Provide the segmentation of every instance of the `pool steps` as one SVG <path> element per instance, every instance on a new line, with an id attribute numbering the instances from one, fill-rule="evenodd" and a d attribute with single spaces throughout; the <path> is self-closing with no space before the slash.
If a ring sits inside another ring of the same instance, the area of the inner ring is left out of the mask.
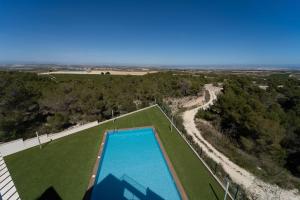
<path id="1" fill-rule="evenodd" d="M 132 178 L 128 176 L 125 174 L 119 179 L 122 181 L 124 181 L 130 184 L 136 189 L 140 192 L 144 194 L 145 196 L 147 193 L 147 188 L 146 188 L 142 185 Z"/>

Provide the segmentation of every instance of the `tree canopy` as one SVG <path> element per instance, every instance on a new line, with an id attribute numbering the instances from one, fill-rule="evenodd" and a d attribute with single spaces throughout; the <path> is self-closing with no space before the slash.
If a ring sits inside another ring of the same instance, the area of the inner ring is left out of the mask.
<path id="1" fill-rule="evenodd" d="M 209 110 L 199 112 L 197 117 L 201 117 L 213 122 L 221 131 L 224 135 L 232 140 L 240 148 L 248 153 L 264 160 L 269 159 L 281 166 L 285 167 L 291 171 L 294 175 L 300 176 L 300 159 L 299 161 L 300 150 L 300 81 L 296 79 L 280 76 L 271 76 L 255 81 L 251 78 L 247 77 L 240 77 L 236 76 L 224 82 L 223 93 Z M 267 90 L 259 88 L 259 84 L 263 84 L 268 85 Z"/>
<path id="2" fill-rule="evenodd" d="M 38 75 L 34 73 L 14 72 L 0 72 L 0 141 L 6 141 L 18 138 L 25 138 L 32 137 L 36 131 L 44 133 L 56 132 L 75 124 L 98 120 L 103 120 L 111 118 L 113 109 L 115 115 L 126 113 L 147 106 L 156 100 L 158 101 L 165 97 L 178 97 L 197 94 L 206 80 L 202 77 L 194 77 L 190 75 L 186 75 L 176 76 L 169 72 L 162 73 L 150 74 L 143 76 L 82 75 Z"/>

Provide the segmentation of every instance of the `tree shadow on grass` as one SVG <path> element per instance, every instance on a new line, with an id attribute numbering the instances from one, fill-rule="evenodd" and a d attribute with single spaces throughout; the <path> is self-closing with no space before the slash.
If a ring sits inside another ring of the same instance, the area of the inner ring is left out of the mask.
<path id="1" fill-rule="evenodd" d="M 36 198 L 36 200 L 62 200 L 62 199 L 56 191 L 52 185 L 51 187 L 47 188 L 40 197 Z"/>

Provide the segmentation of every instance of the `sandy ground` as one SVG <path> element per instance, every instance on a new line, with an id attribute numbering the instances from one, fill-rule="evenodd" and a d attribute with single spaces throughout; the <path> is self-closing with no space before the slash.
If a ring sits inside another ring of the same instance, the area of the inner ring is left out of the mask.
<path id="1" fill-rule="evenodd" d="M 299 200 L 300 198 L 299 191 L 295 189 L 296 190 L 287 190 L 277 187 L 279 186 L 269 184 L 264 182 L 260 179 L 256 178 L 253 174 L 240 167 L 234 163 L 227 157 L 221 153 L 216 149 L 207 141 L 203 138 L 200 132 L 197 128 L 194 120 L 195 116 L 199 109 L 206 109 L 213 104 L 217 97 L 217 95 L 222 89 L 218 87 L 215 87 L 211 84 L 205 85 L 205 89 L 209 91 L 210 96 L 210 100 L 201 106 L 188 110 L 183 113 L 183 123 L 186 130 L 188 134 L 192 136 L 193 138 L 206 154 L 216 162 L 220 164 L 233 181 L 240 185 L 244 188 L 248 195 L 251 199 L 268 200 Z"/>
<path id="2" fill-rule="evenodd" d="M 40 73 L 41 75 L 58 74 L 99 74 L 108 72 L 112 75 L 133 75 L 140 76 L 145 75 L 151 73 L 157 73 L 157 71 L 139 71 L 115 70 L 92 70 L 90 71 L 58 71 L 48 72 Z"/>
<path id="3" fill-rule="evenodd" d="M 205 100 L 204 95 L 197 97 L 189 100 L 183 104 L 183 108 L 187 108 L 197 106 L 203 105 L 203 104 Z"/>
<path id="4" fill-rule="evenodd" d="M 171 110 L 173 114 L 180 110 L 182 108 L 188 108 L 197 106 L 201 106 L 204 102 L 204 96 L 202 95 L 200 96 L 192 96 L 180 98 L 168 98 L 164 99 L 164 103 L 165 101 L 171 109 Z"/>

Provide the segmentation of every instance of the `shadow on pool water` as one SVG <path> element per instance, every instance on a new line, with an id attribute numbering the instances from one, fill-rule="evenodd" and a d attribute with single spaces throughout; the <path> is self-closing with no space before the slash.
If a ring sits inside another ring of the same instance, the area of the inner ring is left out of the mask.
<path id="1" fill-rule="evenodd" d="M 118 200 L 138 199 L 143 200 L 165 200 L 150 189 L 148 188 L 144 188 L 144 191 L 140 189 L 137 185 L 132 184 L 132 182 L 127 179 L 120 179 L 111 174 L 108 174 L 103 180 L 88 191 L 86 193 L 83 199 L 86 200 L 90 199 L 93 200 L 101 199 Z"/>

